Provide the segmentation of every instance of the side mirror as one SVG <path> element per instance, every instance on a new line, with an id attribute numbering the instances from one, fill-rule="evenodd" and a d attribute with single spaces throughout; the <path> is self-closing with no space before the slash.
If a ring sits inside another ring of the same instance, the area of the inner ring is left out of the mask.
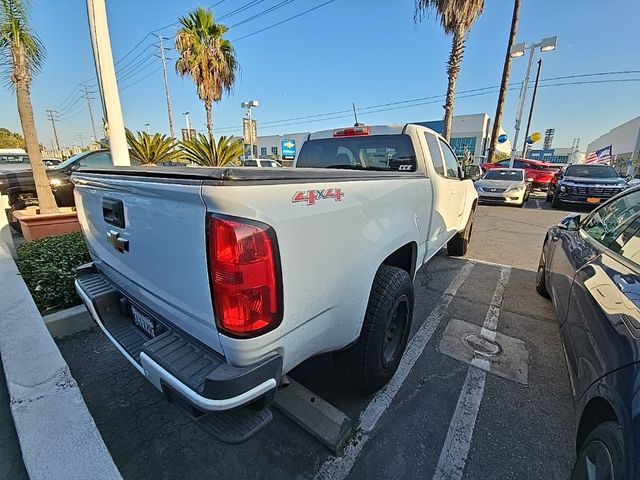
<path id="1" fill-rule="evenodd" d="M 581 220 L 581 215 L 574 213 L 568 215 L 560 221 L 557 227 L 564 230 L 571 231 L 576 231 L 580 228 Z"/>

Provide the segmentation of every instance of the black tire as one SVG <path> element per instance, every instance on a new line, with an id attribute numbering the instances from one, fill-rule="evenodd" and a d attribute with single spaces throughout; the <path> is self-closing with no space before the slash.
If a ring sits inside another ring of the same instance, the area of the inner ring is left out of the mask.
<path id="1" fill-rule="evenodd" d="M 554 195 L 553 198 L 551 205 L 551 207 L 555 209 L 562 208 L 563 208 L 564 205 L 562 201 L 558 199 L 556 195 Z"/>
<path id="2" fill-rule="evenodd" d="M 387 384 L 396 371 L 406 347 L 412 321 L 414 302 L 414 293 L 412 281 L 408 273 L 399 268 L 381 264 L 375 276 L 360 336 L 353 347 L 340 355 L 344 359 L 349 358 L 354 379 L 359 387 L 368 392 L 374 392 Z"/>
<path id="3" fill-rule="evenodd" d="M 553 194 L 551 189 L 550 188 L 547 192 L 545 199 L 545 201 L 550 203 L 552 200 L 554 195 Z"/>
<path id="4" fill-rule="evenodd" d="M 447 251 L 450 256 L 464 256 L 466 253 L 472 236 L 473 228 L 474 212 L 472 212 L 465 228 L 462 232 L 458 232 L 447 242 Z"/>
<path id="5" fill-rule="evenodd" d="M 525 205 L 527 201 L 526 197 L 525 199 L 524 197 L 522 201 L 518 206 L 518 207 L 523 208 L 524 208 Z"/>
<path id="6" fill-rule="evenodd" d="M 624 437 L 621 428 L 616 422 L 608 421 L 598 425 L 588 436 L 580 450 L 571 475 L 571 480 L 606 480 L 610 479 L 621 480 L 631 480 L 630 469 L 625 457 Z M 595 469 L 595 477 L 587 473 L 587 464 L 591 472 Z"/>
<path id="7" fill-rule="evenodd" d="M 23 198 L 15 201 L 10 207 L 10 211 L 8 212 L 9 222 L 10 226 L 18 233 L 22 234 L 20 223 L 13 219 L 13 212 L 30 208 L 34 208 L 39 206 L 38 198 Z"/>
<path id="8" fill-rule="evenodd" d="M 544 249 L 547 247 L 544 244 L 540 257 L 538 269 L 536 277 L 536 290 L 538 294 L 546 298 L 550 298 L 550 295 L 546 285 L 546 277 L 545 279 L 546 271 L 546 259 L 544 255 Z"/>

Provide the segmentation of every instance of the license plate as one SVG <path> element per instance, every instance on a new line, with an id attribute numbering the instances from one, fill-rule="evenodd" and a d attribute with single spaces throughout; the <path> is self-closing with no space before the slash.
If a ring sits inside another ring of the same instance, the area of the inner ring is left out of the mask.
<path id="1" fill-rule="evenodd" d="M 151 337 L 155 337 L 155 324 L 153 320 L 138 310 L 134 307 L 132 307 L 132 313 L 134 324 L 144 332 Z"/>
<path id="2" fill-rule="evenodd" d="M 597 197 L 589 197 L 586 199 L 587 203 L 600 203 L 601 199 Z"/>

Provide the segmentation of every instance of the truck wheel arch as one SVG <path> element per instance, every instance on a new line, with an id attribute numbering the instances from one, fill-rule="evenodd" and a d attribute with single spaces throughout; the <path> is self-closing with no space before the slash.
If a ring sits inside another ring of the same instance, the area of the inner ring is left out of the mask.
<path id="1" fill-rule="evenodd" d="M 382 264 L 399 268 L 409 273 L 412 280 L 416 272 L 417 248 L 416 242 L 409 242 L 396 250 L 388 256 L 385 259 Z"/>

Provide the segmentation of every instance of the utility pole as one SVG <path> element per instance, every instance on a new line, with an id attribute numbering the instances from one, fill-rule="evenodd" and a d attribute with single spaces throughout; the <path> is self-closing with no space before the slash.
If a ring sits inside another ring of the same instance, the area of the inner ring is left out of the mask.
<path id="1" fill-rule="evenodd" d="M 85 99 L 87 100 L 89 113 L 92 127 L 93 135 L 93 139 L 96 143 L 98 140 L 94 120 L 91 101 L 94 97 L 90 96 L 91 95 L 89 94 L 94 92 L 89 92 L 87 85 L 83 85 L 85 93 L 84 94 Z"/>
<path id="2" fill-rule="evenodd" d="M 521 0 L 514 0 L 514 7 L 509 38 L 507 46 L 502 75 L 501 85 L 493 125 L 490 145 L 487 162 L 493 162 L 495 155 L 495 150 L 497 143 L 497 138 L 500 134 L 500 127 L 502 122 L 503 110 L 506 97 L 511 65 L 511 49 L 515 39 L 518 26 Z"/>
<path id="3" fill-rule="evenodd" d="M 526 139 L 523 146 L 522 155 L 523 158 L 526 158 L 525 155 L 527 148 L 527 144 L 526 140 L 528 139 L 532 117 L 538 88 L 541 67 L 542 63 L 542 59 L 538 59 L 538 63 L 536 77 L 534 87 L 530 109 L 528 119 L 527 125 L 524 138 Z"/>
<path id="4" fill-rule="evenodd" d="M 149 134 L 150 132 L 150 128 L 149 130 L 150 124 L 151 123 L 145 123 L 146 133 Z"/>
<path id="5" fill-rule="evenodd" d="M 54 136 L 58 152 L 59 150 L 60 152 L 60 146 L 56 128 L 55 121 L 58 120 L 57 113 L 57 111 L 53 110 L 46 110 L 48 117 L 52 124 Z"/>
<path id="6" fill-rule="evenodd" d="M 156 34 L 159 40 L 160 57 L 162 62 L 164 81 L 166 100 L 169 123 L 170 137 L 175 138 L 173 123 L 173 118 L 172 114 L 167 73 L 166 64 L 166 60 L 164 52 L 163 41 L 163 36 Z"/>
<path id="7" fill-rule="evenodd" d="M 105 0 L 87 0 L 87 10 L 95 64 L 97 76 L 105 118 L 105 132 L 108 139 L 114 166 L 131 165 L 126 137 L 125 130 L 113 60 L 106 11 Z"/>

